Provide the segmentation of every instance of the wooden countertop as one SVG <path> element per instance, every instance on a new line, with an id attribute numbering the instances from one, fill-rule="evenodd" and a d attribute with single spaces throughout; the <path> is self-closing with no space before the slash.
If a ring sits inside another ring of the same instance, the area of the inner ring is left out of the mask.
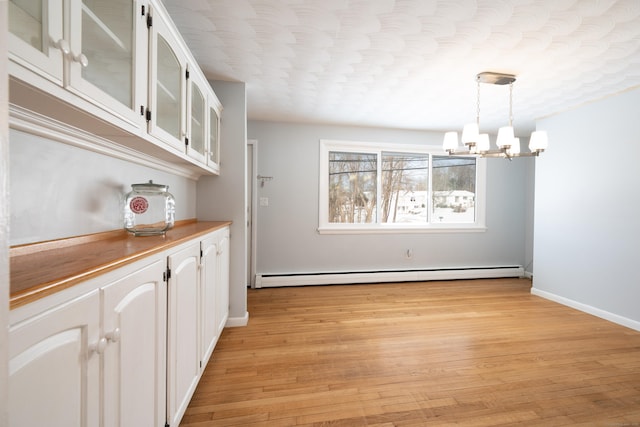
<path id="1" fill-rule="evenodd" d="M 15 308 L 70 287 L 78 283 L 115 269 L 229 225 L 231 221 L 219 221 L 203 222 L 192 220 L 186 220 L 178 223 L 163 236 L 136 237 L 124 230 L 119 230 L 32 244 L 10 247 L 10 309 Z"/>

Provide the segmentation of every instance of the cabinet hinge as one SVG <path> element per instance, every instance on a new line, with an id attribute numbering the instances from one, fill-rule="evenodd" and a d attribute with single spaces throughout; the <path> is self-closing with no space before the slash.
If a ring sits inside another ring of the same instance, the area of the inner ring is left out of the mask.
<path id="1" fill-rule="evenodd" d="M 141 5 L 141 16 L 144 16 L 145 14 L 145 5 Z"/>
<path id="2" fill-rule="evenodd" d="M 152 27 L 153 23 L 153 19 L 150 13 L 148 13 L 147 16 L 147 27 L 150 28 Z"/>
<path id="3" fill-rule="evenodd" d="M 167 421 L 165 424 L 165 427 L 170 427 L 170 425 Z"/>
<path id="4" fill-rule="evenodd" d="M 146 121 L 149 122 L 151 121 L 152 116 L 151 109 L 150 111 L 147 107 L 146 112 Z"/>
<path id="5" fill-rule="evenodd" d="M 201 248 L 200 253 L 200 258 L 204 257 L 203 256 L 203 252 Z"/>
<path id="6" fill-rule="evenodd" d="M 189 144 L 189 138 L 187 137 L 185 137 L 185 146 L 188 146 Z"/>
<path id="7" fill-rule="evenodd" d="M 188 80 L 190 76 L 190 74 L 188 68 L 185 72 L 186 79 Z"/>
<path id="8" fill-rule="evenodd" d="M 170 268 L 167 268 L 165 272 L 163 272 L 163 281 L 166 282 L 171 278 L 171 272 Z"/>

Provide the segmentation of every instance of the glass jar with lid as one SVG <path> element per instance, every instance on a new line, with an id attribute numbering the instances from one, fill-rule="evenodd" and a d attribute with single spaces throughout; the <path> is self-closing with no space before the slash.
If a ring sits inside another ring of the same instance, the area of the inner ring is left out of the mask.
<path id="1" fill-rule="evenodd" d="M 154 183 L 150 180 L 148 183 L 132 184 L 132 191 L 126 194 L 124 204 L 124 228 L 130 232 L 137 236 L 162 235 L 174 225 L 175 207 L 175 201 L 172 195 L 168 191 L 168 186 Z"/>

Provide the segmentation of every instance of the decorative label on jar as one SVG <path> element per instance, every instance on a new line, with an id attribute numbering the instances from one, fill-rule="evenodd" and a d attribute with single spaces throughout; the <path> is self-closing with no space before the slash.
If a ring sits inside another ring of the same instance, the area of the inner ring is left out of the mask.
<path id="1" fill-rule="evenodd" d="M 148 202 L 145 198 L 140 196 L 137 196 L 130 200 L 129 206 L 132 212 L 136 214 L 142 214 L 146 212 L 149 206 Z"/>

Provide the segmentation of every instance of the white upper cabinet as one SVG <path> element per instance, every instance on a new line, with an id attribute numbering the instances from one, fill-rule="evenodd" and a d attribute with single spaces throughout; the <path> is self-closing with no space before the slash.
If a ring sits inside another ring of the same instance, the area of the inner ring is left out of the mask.
<path id="1" fill-rule="evenodd" d="M 70 136 L 77 137 L 73 130 L 80 129 L 97 138 L 96 151 L 103 152 L 104 143 L 113 142 L 113 155 L 123 157 L 122 148 L 129 149 L 127 160 L 138 161 L 146 165 L 155 159 L 160 169 L 185 168 L 195 172 L 195 176 L 219 173 L 219 123 L 222 107 L 210 86 L 159 0 L 9 0 L 10 100 L 10 116 L 19 115 L 23 127 L 28 131 L 29 126 L 24 124 L 25 112 L 16 110 L 17 106 L 38 114 L 28 119 L 35 125 L 54 126 L 41 117 L 68 124 Z"/>
<path id="2" fill-rule="evenodd" d="M 70 51 L 67 56 L 69 67 L 69 80 L 67 84 L 72 91 L 89 100 L 101 104 L 111 112 L 141 127 L 145 124 L 145 117 L 140 108 L 146 104 L 147 46 L 147 22 L 143 4 L 135 0 L 71 0 L 70 15 Z"/>
<path id="3" fill-rule="evenodd" d="M 9 38 L 9 57 L 15 62 L 30 68 L 34 72 L 62 86 L 63 80 L 63 63 L 64 55 L 70 51 L 70 47 L 63 34 L 63 7 L 62 0 L 10 0 L 8 4 Z"/>

